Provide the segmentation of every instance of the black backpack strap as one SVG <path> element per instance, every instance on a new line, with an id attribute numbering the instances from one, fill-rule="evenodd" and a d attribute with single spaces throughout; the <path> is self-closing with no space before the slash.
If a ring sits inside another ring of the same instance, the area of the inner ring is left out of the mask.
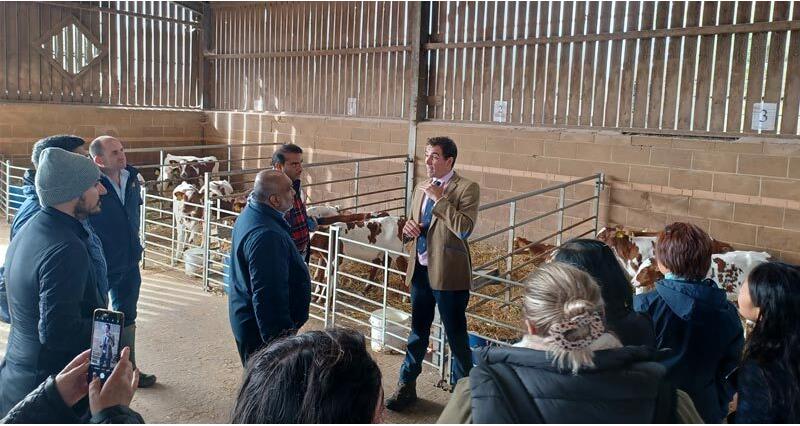
<path id="1" fill-rule="evenodd" d="M 504 419 L 500 422 L 509 423 L 536 423 L 541 424 L 545 422 L 536 404 L 519 377 L 510 366 L 503 364 L 484 364 L 483 367 L 487 375 L 490 376 L 499 394 L 501 399 L 498 403 L 502 404 L 506 409 L 509 418 Z"/>

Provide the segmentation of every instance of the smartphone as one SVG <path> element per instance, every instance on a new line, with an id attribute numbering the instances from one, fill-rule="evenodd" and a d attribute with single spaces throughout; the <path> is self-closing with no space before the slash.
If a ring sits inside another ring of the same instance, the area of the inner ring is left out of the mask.
<path id="1" fill-rule="evenodd" d="M 93 322 L 91 342 L 91 349 L 89 371 L 89 381 L 91 382 L 96 375 L 104 382 L 110 375 L 119 360 L 120 347 L 120 341 L 124 320 L 124 314 L 121 312 L 103 309 L 95 309 L 93 316 Z"/>

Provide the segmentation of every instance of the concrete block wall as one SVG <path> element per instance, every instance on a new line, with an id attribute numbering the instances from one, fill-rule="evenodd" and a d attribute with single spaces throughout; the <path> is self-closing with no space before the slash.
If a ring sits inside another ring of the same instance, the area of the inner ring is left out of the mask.
<path id="1" fill-rule="evenodd" d="M 609 185 L 602 196 L 599 222 L 656 230 L 673 221 L 695 222 L 716 238 L 733 243 L 736 248 L 768 251 L 778 258 L 800 264 L 800 141 L 753 137 L 729 140 L 628 135 L 615 132 L 433 122 L 424 122 L 417 127 L 416 176 L 423 176 L 424 144 L 429 137 L 446 134 L 454 138 L 459 145 L 458 171 L 481 184 L 483 204 L 599 172 L 606 174 Z M 34 141 L 45 135 L 70 132 L 89 139 L 102 134 L 118 135 L 132 147 L 172 145 L 296 143 L 305 149 L 307 164 L 368 156 L 406 154 L 409 124 L 403 120 L 372 119 L 214 111 L 200 112 L 36 104 L 0 104 L 0 155 L 27 157 Z M 354 173 L 353 165 L 308 169 L 304 180 L 312 203 L 352 195 L 355 189 L 351 181 L 312 186 L 315 182 L 350 178 Z M 274 146 L 234 148 L 232 169 L 268 168 Z M 518 222 L 557 207 L 557 191 L 519 202 L 517 213 Z M 507 226 L 509 210 L 505 206 L 481 213 L 476 235 Z M 361 181 L 359 192 L 363 193 L 403 186 L 403 174 Z M 529 238 L 543 237 L 556 229 L 555 217 L 549 217 L 521 229 L 520 234 Z M 362 175 L 404 170 L 399 161 L 364 162 L 360 171 Z M 402 196 L 402 191 L 360 197 L 359 203 L 378 203 L 368 209 L 380 210 L 400 205 L 385 200 Z M 589 203 L 574 207 L 565 214 L 566 227 L 594 214 Z M 591 196 L 595 187 L 585 183 L 567 190 L 567 203 Z M 239 178 L 242 189 L 253 179 L 251 175 Z M 583 233 L 591 224 L 574 228 L 572 235 Z M 347 207 L 355 202 L 351 199 L 332 202 Z"/>
<path id="2" fill-rule="evenodd" d="M 609 183 L 601 202 L 601 225 L 609 223 L 656 230 L 673 221 L 686 221 L 698 224 L 715 238 L 732 243 L 737 249 L 764 250 L 785 261 L 800 263 L 800 141 L 753 137 L 729 140 L 628 135 L 615 132 L 480 125 L 429 122 L 419 125 L 417 156 L 423 155 L 426 138 L 437 135 L 450 135 L 459 145 L 458 171 L 482 184 L 482 202 L 489 202 L 546 186 L 599 172 L 605 173 Z M 517 221 L 555 208 L 557 200 L 554 196 L 546 196 L 518 205 Z M 499 209 L 481 217 L 482 230 L 496 229 L 508 223 L 507 210 Z M 535 237 L 550 233 L 554 225 L 551 220 L 523 230 L 523 235 Z M 569 225 L 592 214 L 586 205 L 566 214 L 565 223 Z M 591 185 L 580 185 L 567 194 L 569 200 L 579 200 L 592 195 Z"/>
<path id="3" fill-rule="evenodd" d="M 205 116 L 198 111 L 137 109 L 75 105 L 49 104 L 0 103 L 0 154 L 7 158 L 12 158 L 22 166 L 27 166 L 33 144 L 42 137 L 58 134 L 73 134 L 84 138 L 88 142 L 98 136 L 109 135 L 121 138 L 127 148 L 134 148 L 188 145 L 200 145 L 203 141 L 201 121 Z M 158 155 L 130 154 L 129 161 L 134 164 L 154 164 L 158 162 Z"/>
<path id="4" fill-rule="evenodd" d="M 352 119 L 337 117 L 208 111 L 204 130 L 206 144 L 250 144 L 254 147 L 237 147 L 233 149 L 234 169 L 244 170 L 270 168 L 271 158 L 277 144 L 294 143 L 303 147 L 305 164 L 378 156 L 405 155 L 407 151 L 407 122 L 400 120 L 368 119 Z M 306 168 L 304 175 L 304 182 L 310 204 L 334 200 L 329 203 L 346 208 L 355 205 L 355 198 L 335 200 L 355 194 L 354 182 L 317 183 L 352 178 L 355 174 L 354 163 L 332 166 Z M 358 191 L 361 194 L 405 186 L 405 174 L 365 179 L 360 181 Z M 359 197 L 359 205 L 377 203 L 366 208 L 375 211 L 403 206 L 401 201 L 386 201 L 404 196 L 402 189 Z M 388 160 L 361 163 L 359 174 L 363 176 L 403 171 L 406 165 L 400 160 Z M 250 187 L 254 174 L 233 177 L 237 190 Z"/>

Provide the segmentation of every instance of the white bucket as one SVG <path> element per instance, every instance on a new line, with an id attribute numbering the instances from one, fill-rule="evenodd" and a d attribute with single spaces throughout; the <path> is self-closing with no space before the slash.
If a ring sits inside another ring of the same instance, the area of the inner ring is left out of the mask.
<path id="1" fill-rule="evenodd" d="M 198 275 L 202 275 L 202 269 L 204 254 L 203 248 L 190 248 L 184 252 L 183 258 L 185 266 L 185 274 L 190 277 L 195 277 Z"/>
<path id="2" fill-rule="evenodd" d="M 406 339 L 393 336 L 387 333 L 391 333 L 397 336 L 406 336 L 409 332 L 399 325 L 410 326 L 410 315 L 402 311 L 392 308 L 387 307 L 386 310 L 387 317 L 386 328 L 387 335 L 385 344 L 404 352 L 406 344 Z M 370 316 L 371 334 L 371 347 L 373 351 L 380 352 L 384 349 L 383 334 L 383 309 L 379 309 L 372 312 Z"/>

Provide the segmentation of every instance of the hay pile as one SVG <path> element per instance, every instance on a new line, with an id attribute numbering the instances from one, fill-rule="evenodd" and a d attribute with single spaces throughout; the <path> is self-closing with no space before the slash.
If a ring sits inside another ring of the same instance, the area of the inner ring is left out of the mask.
<path id="1" fill-rule="evenodd" d="M 479 296 L 473 295 L 467 310 L 469 314 L 488 319 L 502 325 L 468 316 L 468 330 L 496 339 L 506 341 L 517 341 L 522 335 L 522 303 L 523 290 L 522 286 L 508 286 L 501 284 L 483 286 L 474 292 L 503 300 L 499 301 L 491 300 L 487 301 Z M 378 304 L 382 304 L 383 292 L 374 286 L 365 286 L 369 289 L 364 293 L 365 284 L 349 278 L 339 276 L 338 287 L 366 298 Z M 471 250 L 473 265 L 481 265 L 502 256 L 506 252 L 488 244 L 477 243 L 472 245 Z M 356 262 L 346 261 L 339 266 L 339 270 L 366 280 L 369 276 L 371 267 Z M 389 292 L 387 298 L 387 306 L 407 312 L 411 311 L 410 301 L 405 297 L 394 292 Z M 376 310 L 377 306 L 353 297 L 339 295 L 338 300 L 358 307 L 366 311 Z M 389 287 L 408 293 L 401 276 L 391 272 L 389 278 Z M 520 282 L 535 268 L 532 264 L 518 269 L 512 272 L 512 280 Z M 366 322 L 370 319 L 367 314 L 348 309 L 348 315 Z M 529 255 L 515 255 L 512 266 L 516 267 L 531 259 Z M 506 271 L 505 259 L 497 263 L 501 277 Z M 379 270 L 374 281 L 383 282 L 383 272 Z"/>

